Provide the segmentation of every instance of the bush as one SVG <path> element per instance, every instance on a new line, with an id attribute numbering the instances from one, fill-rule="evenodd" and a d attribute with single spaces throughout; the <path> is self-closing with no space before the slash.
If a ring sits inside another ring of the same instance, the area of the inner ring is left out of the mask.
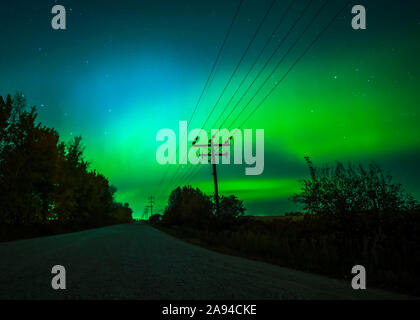
<path id="1" fill-rule="evenodd" d="M 160 214 L 154 214 L 149 217 L 149 223 L 152 224 L 157 225 L 155 224 L 160 224 L 162 220 L 162 215 Z"/>
<path id="2" fill-rule="evenodd" d="M 241 200 L 238 200 L 236 196 L 230 195 L 232 196 L 222 196 L 220 199 L 219 206 L 220 210 L 219 214 L 216 218 L 218 228 L 227 229 L 231 228 L 233 224 L 237 221 L 237 218 L 243 216 L 246 210 Z"/>
<path id="3" fill-rule="evenodd" d="M 214 206 L 210 197 L 202 193 L 199 189 L 195 189 L 190 186 L 185 186 L 181 188 L 179 186 L 171 193 L 168 204 L 163 216 L 163 223 L 170 225 L 187 225 L 201 228 L 208 227 L 213 217 Z"/>
<path id="4" fill-rule="evenodd" d="M 306 179 L 302 181 L 302 192 L 292 198 L 295 203 L 302 204 L 307 213 L 314 214 L 323 214 L 341 216 L 346 216 L 368 212 L 391 212 L 396 213 L 413 209 L 416 205 L 414 199 L 409 195 L 405 193 L 401 185 L 392 182 L 392 176 L 383 172 L 379 166 L 375 164 L 370 164 L 367 169 L 362 165 L 354 165 L 350 164 L 346 167 L 338 161 L 335 167 L 315 168 L 310 160 L 307 156 L 306 159 L 311 175 L 310 179 Z"/>
<path id="5" fill-rule="evenodd" d="M 236 218 L 240 216 L 243 216 L 246 210 L 244 206 L 242 201 L 237 199 L 237 197 L 233 195 L 227 197 L 223 196 L 221 197 L 219 207 L 220 205 L 220 216 L 223 217 Z"/>
<path id="6" fill-rule="evenodd" d="M 171 225 L 184 225 L 208 229 L 222 229 L 231 228 L 237 218 L 244 215 L 246 209 L 244 207 L 243 202 L 239 200 L 233 195 L 220 197 L 219 205 L 220 211 L 217 215 L 214 198 L 206 195 L 198 189 L 195 189 L 190 186 L 183 187 L 179 187 L 172 192 L 170 196 L 168 205 L 164 213 L 162 220 L 164 224 Z"/>

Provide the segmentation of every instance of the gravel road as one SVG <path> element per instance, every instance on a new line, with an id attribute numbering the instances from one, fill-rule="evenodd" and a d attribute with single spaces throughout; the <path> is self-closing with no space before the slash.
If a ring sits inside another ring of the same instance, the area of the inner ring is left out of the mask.
<path id="1" fill-rule="evenodd" d="M 0 244 L 0 299 L 203 299 L 385 299 L 404 298 L 404 296 L 373 289 L 361 290 L 353 290 L 349 283 L 242 258 L 220 254 L 182 241 L 144 224 L 126 224 L 62 235 L 18 241 Z M 54 265 L 63 265 L 66 269 L 67 289 L 55 291 L 51 286 L 51 270 Z"/>

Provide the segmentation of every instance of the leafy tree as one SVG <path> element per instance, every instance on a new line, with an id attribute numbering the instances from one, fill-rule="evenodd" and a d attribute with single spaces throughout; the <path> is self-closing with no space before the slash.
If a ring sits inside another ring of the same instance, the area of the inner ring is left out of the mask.
<path id="1" fill-rule="evenodd" d="M 10 95 L 7 98 L 6 102 L 2 99 L 4 98 L 0 96 L 0 133 L 1 145 L 0 154 L 2 154 L 5 146 L 8 141 L 7 142 L 9 123 L 10 119 L 12 110 L 12 101 Z"/>
<path id="2" fill-rule="evenodd" d="M 230 196 L 222 196 L 220 199 L 220 216 L 223 217 L 236 218 L 244 215 L 246 210 L 243 204 L 243 201 L 239 200 L 236 196 L 232 195 Z"/>
<path id="3" fill-rule="evenodd" d="M 168 204 L 163 216 L 163 223 L 170 225 L 182 225 L 201 228 L 228 228 L 235 222 L 237 217 L 244 215 L 245 209 L 242 201 L 238 200 L 235 196 L 222 196 L 219 201 L 220 213 L 216 216 L 214 198 L 206 195 L 198 189 L 195 189 L 190 186 L 185 186 L 177 188 L 171 193 Z"/>
<path id="4" fill-rule="evenodd" d="M 19 114 L 19 120 L 9 128 L 13 133 L 8 136 L 13 136 L 12 144 L 6 147 L 3 153 L 0 169 L 2 173 L 2 194 L 8 198 L 3 201 L 4 214 L 18 225 L 28 223 L 32 223 L 45 222 L 48 217 L 49 206 L 52 200 L 56 171 L 57 149 L 58 135 L 55 130 L 43 127 L 39 124 L 35 126 L 36 113 L 34 108 L 29 112 L 24 112 Z"/>
<path id="5" fill-rule="evenodd" d="M 10 116 L 10 120 L 13 124 L 15 122 L 19 119 L 19 115 L 24 112 L 27 108 L 27 103 L 25 95 L 21 92 L 16 92 L 13 97 L 12 100 L 12 107 Z"/>
<path id="6" fill-rule="evenodd" d="M 58 133 L 53 128 L 48 128 L 37 122 L 37 114 L 34 106 L 29 112 L 26 108 L 26 101 L 23 94 L 17 93 L 12 100 L 9 94 L 5 102 L 0 96 L 0 204 L 0 225 L 17 227 L 41 225 L 45 226 L 54 224 L 69 225 L 79 228 L 97 226 L 113 223 L 123 223 L 131 221 L 132 211 L 127 204 L 121 204 L 114 201 L 115 187 L 110 186 L 107 178 L 94 170 L 88 170 L 89 165 L 83 155 L 84 150 L 81 137 L 77 137 L 67 144 L 60 142 Z"/>
<path id="7" fill-rule="evenodd" d="M 83 170 L 86 170 L 89 164 L 83 158 L 83 154 L 86 148 L 82 145 L 81 140 L 82 142 L 82 138 L 81 136 L 77 136 L 68 144 L 67 149 L 66 159 L 75 167 L 79 167 Z"/>
<path id="8" fill-rule="evenodd" d="M 114 219 L 119 223 L 124 223 L 131 222 L 133 221 L 132 214 L 133 212 L 128 203 L 123 203 L 125 204 L 119 203 L 115 203 L 114 206 Z"/>
<path id="9" fill-rule="evenodd" d="M 158 214 L 153 214 L 149 219 L 149 223 L 154 224 L 159 224 L 162 220 L 162 215 Z"/>
<path id="10" fill-rule="evenodd" d="M 302 192 L 294 196 L 293 199 L 296 203 L 302 204 L 305 210 L 312 214 L 323 214 L 342 215 L 366 212 L 398 212 L 409 209 L 413 209 L 415 205 L 413 198 L 404 191 L 401 185 L 392 182 L 392 177 L 389 173 L 385 174 L 379 166 L 375 164 L 370 164 L 367 168 L 360 164 L 358 165 L 349 164 L 346 166 L 339 162 L 333 167 L 315 168 L 309 158 L 306 158 L 311 174 L 311 178 L 302 180 Z"/>
<path id="11" fill-rule="evenodd" d="M 179 225 L 191 225 L 203 227 L 209 224 L 213 216 L 214 205 L 210 197 L 202 193 L 199 189 L 195 189 L 190 186 L 184 186 L 183 188 L 178 187 L 171 193 L 168 204 L 163 217 L 163 222 L 168 224 Z"/>

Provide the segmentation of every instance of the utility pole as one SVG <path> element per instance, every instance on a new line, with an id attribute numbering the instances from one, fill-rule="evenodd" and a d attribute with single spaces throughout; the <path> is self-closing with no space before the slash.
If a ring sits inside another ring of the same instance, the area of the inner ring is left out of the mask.
<path id="1" fill-rule="evenodd" d="M 154 215 L 153 214 L 153 198 L 155 197 L 151 196 L 149 198 L 150 202 L 150 205 L 145 206 L 144 215 L 143 213 L 143 218 L 145 218 L 145 220 L 149 220 L 150 216 Z M 149 214 L 149 210 L 150 208 L 150 212 Z"/>
<path id="2" fill-rule="evenodd" d="M 213 168 L 214 184 L 215 191 L 215 195 L 216 211 L 216 215 L 219 216 L 220 210 L 219 199 L 218 190 L 217 173 L 216 167 L 216 163 L 214 163 L 212 164 Z"/>
<path id="3" fill-rule="evenodd" d="M 213 143 L 214 135 L 209 141 L 207 145 L 197 145 L 196 142 L 197 144 L 198 136 L 193 143 L 192 142 L 193 147 L 207 147 L 209 148 L 209 152 L 205 154 L 200 154 L 201 157 L 210 157 L 212 165 L 213 171 L 214 183 L 215 193 L 216 215 L 219 216 L 220 212 L 219 198 L 218 189 L 217 170 L 216 165 L 216 156 L 226 156 L 226 158 L 229 154 L 228 152 L 215 154 L 215 146 L 219 147 L 230 146 L 230 145 L 229 141 L 233 138 L 231 137 L 223 144 L 218 144 Z"/>
<path id="4" fill-rule="evenodd" d="M 153 196 L 150 196 L 150 202 L 151 216 L 153 215 Z"/>
<path id="5" fill-rule="evenodd" d="M 150 201 L 150 205 L 149 205 L 145 207 L 150 208 L 150 216 L 149 214 L 148 218 L 153 215 L 153 196 L 151 196 L 149 197 Z"/>

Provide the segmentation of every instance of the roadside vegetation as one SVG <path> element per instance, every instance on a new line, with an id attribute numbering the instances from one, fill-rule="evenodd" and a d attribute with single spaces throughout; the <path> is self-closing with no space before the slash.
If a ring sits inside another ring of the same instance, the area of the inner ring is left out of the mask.
<path id="1" fill-rule="evenodd" d="M 37 113 L 35 107 L 28 111 L 23 93 L 16 93 L 13 98 L 9 95 L 5 101 L 0 95 L 0 241 L 3 241 L 75 231 L 119 223 L 131 222 L 132 212 L 128 205 L 115 202 L 114 195 L 116 188 L 109 185 L 108 179 L 95 170 L 89 170 L 89 165 L 83 156 L 83 148 L 81 138 L 77 137 L 68 143 L 61 142 L 57 131 L 42 125 L 37 120 Z"/>
<path id="2" fill-rule="evenodd" d="M 322 168 L 315 168 L 310 159 L 306 158 L 310 173 L 310 177 L 302 181 L 302 191 L 291 199 L 301 205 L 303 211 L 288 214 L 282 217 L 269 217 L 265 218 L 244 216 L 245 209 L 241 201 L 233 196 L 220 198 L 221 208 L 220 214 L 216 216 L 213 198 L 189 186 L 179 187 L 172 192 L 166 209 L 162 217 L 154 216 L 151 223 L 174 235 L 203 246 L 222 252 L 260 260 L 283 266 L 326 275 L 350 281 L 352 266 L 359 264 L 366 268 L 368 285 L 420 296 L 420 208 L 416 201 L 403 190 L 402 186 L 393 182 L 391 176 L 383 172 L 379 166 L 372 164 L 368 167 L 350 164 L 346 166 L 340 163 Z"/>

